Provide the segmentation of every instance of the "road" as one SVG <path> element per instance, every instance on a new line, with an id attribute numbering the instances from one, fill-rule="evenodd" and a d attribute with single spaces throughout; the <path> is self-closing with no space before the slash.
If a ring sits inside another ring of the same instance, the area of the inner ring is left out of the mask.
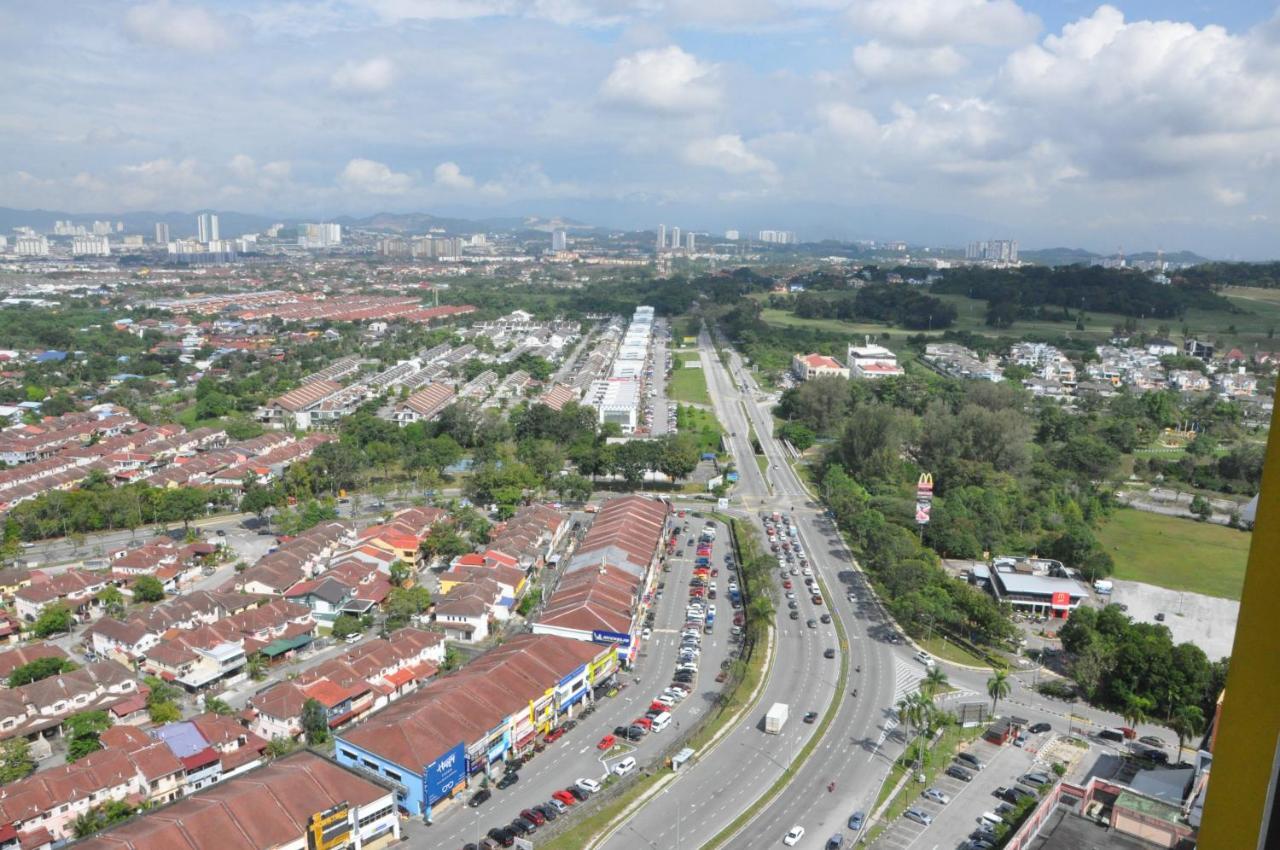
<path id="1" fill-rule="evenodd" d="M 668 421 L 667 374 L 666 365 L 668 354 L 668 345 L 669 323 L 664 320 L 656 320 L 654 327 L 654 333 L 649 362 L 653 372 L 653 377 L 648 383 L 655 391 L 654 396 L 645 402 L 653 416 L 651 432 L 654 436 L 664 436 L 669 432 Z"/>
<path id="2" fill-rule="evenodd" d="M 693 551 L 685 546 L 685 557 L 670 558 L 671 571 L 660 575 L 666 587 L 656 600 L 654 631 L 633 672 L 619 675 L 626 686 L 616 697 L 600 699 L 595 712 L 519 770 L 520 782 L 506 790 L 493 789 L 493 798 L 476 809 L 457 804 L 442 811 L 431 827 L 413 823 L 407 832 L 410 846 L 457 848 L 469 841 L 476 842 L 492 827 L 508 824 L 524 808 L 546 802 L 555 790 L 567 787 L 581 777 L 601 778 L 605 770 L 596 745 L 605 734 L 643 715 L 652 700 L 670 683 L 676 660 L 689 585 L 693 575 Z M 688 730 L 714 706 L 719 687 L 713 680 L 723 661 L 730 656 L 729 628 L 731 612 L 726 592 L 728 576 L 721 559 L 729 550 L 729 531 L 721 525 L 717 530 L 712 561 L 720 571 L 718 577 L 717 621 L 711 634 L 702 637 L 698 682 L 691 695 L 672 711 L 673 723 L 667 730 L 644 737 L 633 750 L 615 750 L 607 761 L 611 765 L 626 755 L 634 755 L 642 768 L 660 756 L 680 733 Z M 702 521 L 687 517 L 674 523 L 689 523 L 689 531 L 681 533 L 681 543 L 700 532 Z"/>

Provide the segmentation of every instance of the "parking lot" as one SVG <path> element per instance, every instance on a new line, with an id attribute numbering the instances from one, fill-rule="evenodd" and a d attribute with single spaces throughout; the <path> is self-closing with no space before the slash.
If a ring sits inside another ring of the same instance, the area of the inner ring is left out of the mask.
<path id="1" fill-rule="evenodd" d="M 1189 642 L 1199 647 L 1213 660 L 1231 655 L 1240 605 L 1238 601 L 1167 589 L 1144 583 L 1116 580 L 1110 602 L 1126 605 L 1129 616 L 1138 622 L 1155 623 L 1157 615 L 1163 615 L 1162 624 L 1168 627 L 1175 643 Z"/>
<path id="2" fill-rule="evenodd" d="M 899 817 L 877 840 L 874 846 L 886 850 L 907 850 L 911 848 L 957 848 L 965 845 L 978 828 L 981 817 L 985 812 L 997 813 L 1004 801 L 994 795 L 996 788 L 1017 786 L 1020 777 L 1037 767 L 1035 752 L 1045 745 L 1054 732 L 1030 735 L 1024 749 L 1011 744 L 999 747 L 980 739 L 965 748 L 986 765 L 981 771 L 969 771 L 973 778 L 967 782 L 941 772 L 930 787 L 945 795 L 946 804 L 922 796 L 926 789 L 913 782 L 916 792 L 911 807 L 923 811 L 931 821 L 928 826 L 905 817 Z"/>

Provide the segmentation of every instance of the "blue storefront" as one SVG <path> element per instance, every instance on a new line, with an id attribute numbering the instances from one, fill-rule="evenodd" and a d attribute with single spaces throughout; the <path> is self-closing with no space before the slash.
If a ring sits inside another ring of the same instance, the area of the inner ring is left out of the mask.
<path id="1" fill-rule="evenodd" d="M 557 712 L 562 713 L 568 712 L 572 706 L 584 699 L 590 689 L 589 667 L 585 664 L 580 666 L 571 673 L 560 680 L 555 687 L 555 699 Z"/>
<path id="2" fill-rule="evenodd" d="M 359 771 L 374 774 L 396 786 L 396 805 L 409 816 L 421 816 L 430 822 L 432 808 L 459 791 L 464 786 L 467 774 L 467 757 L 464 743 L 460 742 L 417 771 L 398 765 L 338 737 L 336 741 L 335 754 L 339 763 Z"/>

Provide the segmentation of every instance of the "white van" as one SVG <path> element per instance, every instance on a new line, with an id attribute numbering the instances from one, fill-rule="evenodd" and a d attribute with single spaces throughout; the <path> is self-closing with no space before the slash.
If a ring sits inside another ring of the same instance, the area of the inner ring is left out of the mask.
<path id="1" fill-rule="evenodd" d="M 999 815 L 989 811 L 982 814 L 978 820 L 981 823 L 989 825 L 994 828 L 1003 823 L 1003 819 Z"/>
<path id="2" fill-rule="evenodd" d="M 619 762 L 614 766 L 613 771 L 617 776 L 624 776 L 635 770 L 637 765 L 636 759 L 632 757 L 626 757 Z"/>
<path id="3" fill-rule="evenodd" d="M 655 716 L 652 722 L 651 731 L 655 733 L 662 731 L 670 725 L 671 721 L 671 717 L 670 713 L 665 711 Z"/>

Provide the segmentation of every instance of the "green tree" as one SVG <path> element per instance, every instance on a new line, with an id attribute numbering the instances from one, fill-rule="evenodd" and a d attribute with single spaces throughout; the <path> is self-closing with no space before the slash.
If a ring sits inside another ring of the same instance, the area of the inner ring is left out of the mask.
<path id="1" fill-rule="evenodd" d="M 36 763 L 30 752 L 29 744 L 25 737 L 18 736 L 5 741 L 0 747 L 0 784 L 6 784 L 23 778 L 34 772 Z"/>
<path id="2" fill-rule="evenodd" d="M 399 587 L 403 586 L 413 573 L 412 568 L 402 560 L 397 559 L 389 566 L 389 575 L 392 585 Z"/>
<path id="3" fill-rule="evenodd" d="M 143 575 L 136 580 L 133 586 L 133 594 L 135 599 L 140 602 L 157 602 L 165 599 L 165 590 L 160 580 L 153 576 Z"/>
<path id="4" fill-rule="evenodd" d="M 109 584 L 105 589 L 98 594 L 97 599 L 107 616 L 117 618 L 123 616 L 126 608 L 125 598 L 118 588 Z"/>
<path id="5" fill-rule="evenodd" d="M 1192 498 L 1189 510 L 1199 521 L 1205 521 L 1211 518 L 1213 511 L 1211 504 L 1204 496 L 1197 494 Z"/>
<path id="6" fill-rule="evenodd" d="M 1205 719 L 1203 711 L 1197 706 L 1184 704 L 1176 707 L 1167 725 L 1176 734 L 1178 741 L 1178 750 L 1177 759 L 1181 758 L 1183 748 L 1186 740 L 1202 734 L 1205 728 Z"/>
<path id="7" fill-rule="evenodd" d="M 63 721 L 64 734 L 68 739 L 67 760 L 73 762 L 91 753 L 103 749 L 98 736 L 112 724 L 106 711 L 95 710 L 73 714 Z"/>
<path id="8" fill-rule="evenodd" d="M 438 522 L 433 525 L 420 545 L 420 548 L 429 561 L 451 562 L 454 558 L 471 551 L 471 547 L 461 535 L 453 524 L 445 522 Z"/>
<path id="9" fill-rule="evenodd" d="M 928 668 L 920 684 L 920 689 L 927 698 L 931 699 L 948 686 L 948 677 L 939 665 L 934 664 Z"/>
<path id="10" fill-rule="evenodd" d="M 77 839 L 85 838 L 128 819 L 138 812 L 140 807 L 122 800 L 109 800 L 78 816 L 72 824 L 73 833 Z"/>
<path id="11" fill-rule="evenodd" d="M 204 710 L 209 713 L 220 716 L 229 716 L 235 713 L 234 708 L 229 704 L 220 698 L 212 696 L 206 696 L 204 699 Z"/>
<path id="12" fill-rule="evenodd" d="M 266 678 L 268 665 L 266 658 L 259 652 L 255 652 L 247 658 L 246 666 L 246 670 L 251 679 L 255 681 L 260 681 Z"/>
<path id="13" fill-rule="evenodd" d="M 987 694 L 992 698 L 992 714 L 995 715 L 998 702 L 1008 696 L 1013 686 L 1007 672 L 1002 669 L 996 669 L 987 681 Z"/>
<path id="14" fill-rule="evenodd" d="M 66 658 L 55 656 L 39 658 L 13 669 L 9 676 L 8 683 L 10 687 L 18 687 L 62 673 L 77 669 L 77 665 Z"/>
<path id="15" fill-rule="evenodd" d="M 363 632 L 363 627 L 360 619 L 349 614 L 344 614 L 339 615 L 334 621 L 331 633 L 335 639 L 344 639 L 349 636 L 359 634 Z"/>
<path id="16" fill-rule="evenodd" d="M 31 627 L 32 633 L 39 638 L 46 638 L 54 634 L 69 632 L 75 623 L 74 616 L 68 607 L 61 603 L 53 603 L 45 606 Z"/>
<path id="17" fill-rule="evenodd" d="M 318 745 L 326 743 L 330 737 L 327 712 L 322 704 L 314 698 L 310 698 L 304 703 L 301 713 L 301 723 L 307 742 L 312 745 Z"/>
<path id="18" fill-rule="evenodd" d="M 274 759 L 283 757 L 298 750 L 302 745 L 294 740 L 277 736 L 272 738 L 268 743 L 267 748 L 267 753 L 269 757 Z"/>
<path id="19" fill-rule="evenodd" d="M 414 616 L 420 614 L 428 609 L 431 603 L 431 595 L 428 589 L 419 585 L 412 588 L 394 588 L 389 592 L 386 600 L 385 609 L 387 613 L 386 621 L 389 628 L 394 629 L 406 624 Z"/>

